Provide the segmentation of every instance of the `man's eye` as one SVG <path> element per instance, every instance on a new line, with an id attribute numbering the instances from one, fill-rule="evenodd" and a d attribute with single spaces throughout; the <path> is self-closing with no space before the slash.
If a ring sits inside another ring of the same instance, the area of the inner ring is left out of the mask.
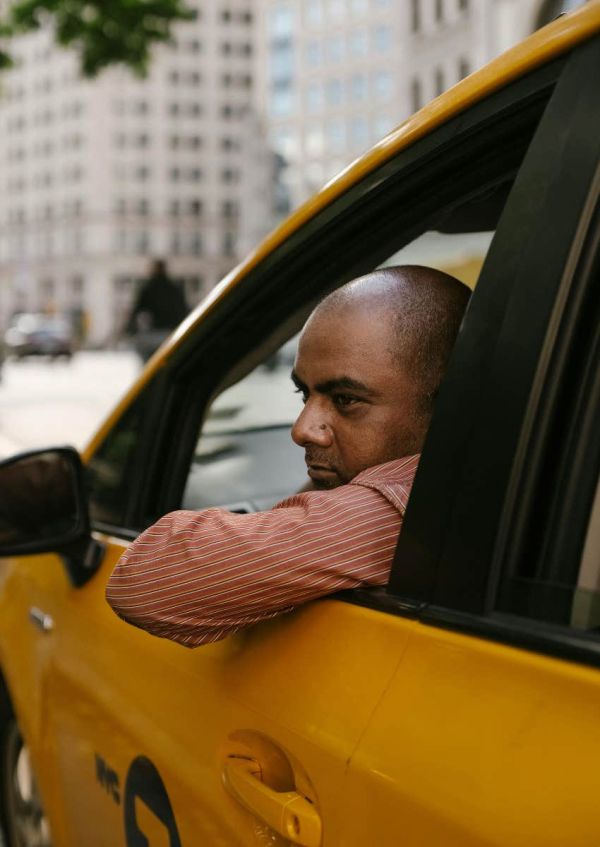
<path id="1" fill-rule="evenodd" d="M 360 401 L 359 399 L 350 395 L 342 394 L 337 394 L 333 396 L 333 401 L 335 405 L 341 408 L 347 408 Z"/>

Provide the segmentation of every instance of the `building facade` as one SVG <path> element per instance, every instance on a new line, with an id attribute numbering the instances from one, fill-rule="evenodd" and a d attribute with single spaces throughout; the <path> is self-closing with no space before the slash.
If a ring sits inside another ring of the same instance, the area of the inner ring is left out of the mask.
<path id="1" fill-rule="evenodd" d="M 196 20 L 176 25 L 173 44 L 158 48 L 147 80 L 137 80 L 128 70 L 109 70 L 94 81 L 81 81 L 74 54 L 56 47 L 49 29 L 16 39 L 11 48 L 18 65 L 0 79 L 0 307 L 4 321 L 17 309 L 84 315 L 89 344 L 106 344 L 116 340 L 122 330 L 138 279 L 145 274 L 152 256 L 167 257 L 172 274 L 184 281 L 188 302 L 193 306 L 237 260 L 239 253 L 263 235 L 270 223 L 270 180 L 274 165 L 253 107 L 256 22 L 252 0 L 194 0 Z"/>
<path id="2" fill-rule="evenodd" d="M 0 329 L 18 310 L 70 313 L 85 325 L 88 344 L 115 344 L 123 328 L 137 284 L 154 256 L 167 257 L 173 275 L 183 280 L 191 307 L 281 218 L 419 107 L 562 11 L 578 5 L 578 0 L 188 0 L 196 19 L 175 26 L 173 44 L 157 48 L 148 78 L 141 81 L 125 70 L 109 70 L 94 81 L 81 81 L 74 53 L 56 47 L 49 29 L 18 38 L 11 47 L 18 65 L 0 77 Z"/>
<path id="3" fill-rule="evenodd" d="M 560 13 L 580 4 L 581 0 L 392 0 L 262 0 L 258 32 L 260 54 L 266 57 L 257 70 L 258 90 L 267 125 L 270 144 L 281 159 L 281 176 L 289 207 L 295 207 L 349 163 L 417 109 Z"/>

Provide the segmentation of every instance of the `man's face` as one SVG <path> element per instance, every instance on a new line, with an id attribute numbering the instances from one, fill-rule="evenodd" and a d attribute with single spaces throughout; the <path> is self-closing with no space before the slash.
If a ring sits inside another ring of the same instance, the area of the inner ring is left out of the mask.
<path id="1" fill-rule="evenodd" d="M 304 400 L 304 408 L 292 428 L 292 438 L 300 446 L 304 447 L 308 473 L 317 488 L 329 489 L 348 482 L 364 469 L 419 451 L 424 433 L 417 412 L 418 397 L 410 379 L 390 353 L 391 343 L 389 320 L 380 312 L 367 313 L 347 308 L 313 315 L 301 337 L 292 377 Z"/>

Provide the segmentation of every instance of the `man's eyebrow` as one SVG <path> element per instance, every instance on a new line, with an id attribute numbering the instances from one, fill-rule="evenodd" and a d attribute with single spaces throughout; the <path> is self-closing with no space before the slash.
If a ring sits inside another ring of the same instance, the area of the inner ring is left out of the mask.
<path id="1" fill-rule="evenodd" d="M 301 389 L 305 389 L 306 387 L 305 383 L 300 379 L 295 370 L 292 370 L 290 376 L 291 379 L 297 388 Z"/>
<path id="2" fill-rule="evenodd" d="M 335 378 L 316 384 L 315 388 L 320 393 L 328 394 L 334 391 L 345 390 L 356 391 L 369 396 L 375 396 L 377 392 L 365 384 L 357 380 L 347 376 L 343 376 Z"/>
<path id="3" fill-rule="evenodd" d="M 365 384 L 360 381 L 347 376 L 342 376 L 315 384 L 315 391 L 324 394 L 330 394 L 335 391 L 345 390 L 356 391 L 368 396 L 375 397 L 378 393 Z M 307 386 L 300 378 L 294 369 L 290 375 L 296 387 L 304 391 L 308 390 Z"/>

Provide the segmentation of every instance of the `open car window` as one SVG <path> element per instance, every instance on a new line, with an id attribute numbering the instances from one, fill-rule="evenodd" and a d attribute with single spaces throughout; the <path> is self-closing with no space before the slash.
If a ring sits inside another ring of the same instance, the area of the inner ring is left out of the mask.
<path id="1" fill-rule="evenodd" d="M 302 407 L 302 401 L 290 378 L 297 346 L 297 334 L 236 383 L 223 391 L 210 405 L 197 440 L 185 485 L 181 506 L 185 509 L 200 509 L 217 506 L 240 512 L 249 512 L 267 509 L 301 489 L 308 481 L 302 450 L 291 441 L 290 430 Z M 415 264 L 427 265 L 457 276 L 470 287 L 474 288 L 494 232 L 445 232 L 427 231 L 387 259 L 382 265 Z"/>

